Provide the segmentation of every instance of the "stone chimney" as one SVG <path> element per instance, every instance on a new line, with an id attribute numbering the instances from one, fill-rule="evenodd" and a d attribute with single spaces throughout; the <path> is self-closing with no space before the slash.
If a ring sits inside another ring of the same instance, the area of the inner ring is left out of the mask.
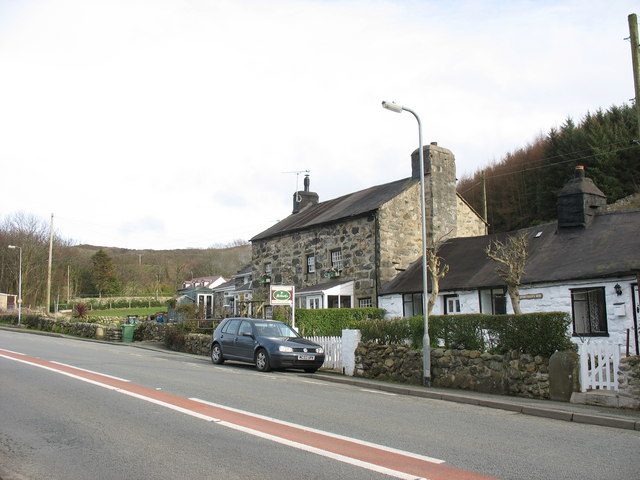
<path id="1" fill-rule="evenodd" d="M 423 147 L 425 182 L 426 209 L 427 219 L 432 218 L 432 222 L 427 221 L 427 236 L 433 236 L 433 241 L 457 237 L 457 206 L 455 157 L 450 150 L 438 146 L 436 142 L 432 142 L 431 144 Z M 411 154 L 412 170 L 412 178 L 420 179 L 419 150 L 417 149 Z"/>
<path id="2" fill-rule="evenodd" d="M 586 228 L 591 224 L 595 215 L 603 211 L 606 205 L 606 197 L 602 191 L 597 187 L 591 179 L 585 177 L 585 173 L 584 166 L 577 166 L 575 170 L 574 178 L 568 181 L 564 186 L 558 195 L 557 210 L 558 208 L 558 227 L 562 228 L 581 227 Z"/>
<path id="3" fill-rule="evenodd" d="M 310 179 L 308 173 L 304 179 L 304 191 L 298 191 L 293 194 L 293 214 L 297 213 L 312 205 L 316 205 L 319 201 L 319 197 L 317 193 L 309 191 L 310 183 Z"/>

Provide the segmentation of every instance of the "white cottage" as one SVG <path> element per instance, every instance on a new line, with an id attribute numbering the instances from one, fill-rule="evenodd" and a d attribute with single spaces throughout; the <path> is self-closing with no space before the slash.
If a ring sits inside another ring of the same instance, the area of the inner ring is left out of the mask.
<path id="1" fill-rule="evenodd" d="M 522 311 L 526 313 L 546 311 L 565 311 L 572 315 L 572 332 L 575 343 L 605 341 L 628 345 L 632 354 L 640 354 L 638 323 L 639 311 L 638 282 L 640 274 L 640 210 L 606 211 L 606 196 L 585 176 L 583 167 L 577 167 L 575 178 L 568 182 L 558 196 L 558 221 L 512 232 L 476 237 L 450 239 L 441 247 L 439 254 L 451 269 L 440 283 L 440 293 L 432 314 L 484 313 L 493 314 L 513 313 L 504 282 L 496 273 L 496 263 L 487 257 L 485 249 L 494 239 L 503 241 L 509 236 L 526 233 L 529 239 L 527 265 L 520 290 Z M 421 258 L 404 272 L 383 286 L 378 304 L 387 311 L 387 316 L 410 316 L 421 312 L 422 298 Z"/>

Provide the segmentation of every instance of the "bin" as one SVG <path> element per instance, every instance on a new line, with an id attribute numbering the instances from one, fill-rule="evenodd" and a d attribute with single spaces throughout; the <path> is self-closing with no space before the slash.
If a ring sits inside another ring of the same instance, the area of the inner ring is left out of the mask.
<path id="1" fill-rule="evenodd" d="M 122 341 L 125 342 L 129 342 L 127 343 L 133 342 L 134 333 L 135 327 L 135 325 L 129 324 L 122 326 Z"/>

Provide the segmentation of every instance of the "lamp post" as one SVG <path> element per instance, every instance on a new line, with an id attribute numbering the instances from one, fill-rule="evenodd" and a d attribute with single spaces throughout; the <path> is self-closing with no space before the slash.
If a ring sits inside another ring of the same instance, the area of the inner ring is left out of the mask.
<path id="1" fill-rule="evenodd" d="M 22 248 L 18 246 L 12 245 L 8 245 L 8 249 L 19 249 L 19 274 L 18 297 L 18 325 L 22 324 L 21 323 L 21 315 L 22 293 Z"/>
<path id="2" fill-rule="evenodd" d="M 382 101 L 383 108 L 401 114 L 403 110 L 411 113 L 415 118 L 418 124 L 419 148 L 420 185 L 421 203 L 422 270 L 423 287 L 422 298 L 422 305 L 424 321 L 423 352 L 423 386 L 430 386 L 431 378 L 430 340 L 428 330 L 428 292 L 427 269 L 427 239 L 426 218 L 425 195 L 425 182 L 422 133 L 421 122 L 419 116 L 412 110 L 406 107 L 390 102 Z"/>

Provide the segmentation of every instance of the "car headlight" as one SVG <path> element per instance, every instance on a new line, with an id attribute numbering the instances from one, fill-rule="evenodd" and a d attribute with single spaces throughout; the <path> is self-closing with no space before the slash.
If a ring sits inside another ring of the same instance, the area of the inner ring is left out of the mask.
<path id="1" fill-rule="evenodd" d="M 290 353 L 293 352 L 293 348 L 291 347 L 280 345 L 278 348 L 279 351 L 282 352 L 286 352 Z"/>
<path id="2" fill-rule="evenodd" d="M 324 349 L 322 347 L 318 347 L 316 350 L 316 353 L 320 354 L 324 353 Z"/>

